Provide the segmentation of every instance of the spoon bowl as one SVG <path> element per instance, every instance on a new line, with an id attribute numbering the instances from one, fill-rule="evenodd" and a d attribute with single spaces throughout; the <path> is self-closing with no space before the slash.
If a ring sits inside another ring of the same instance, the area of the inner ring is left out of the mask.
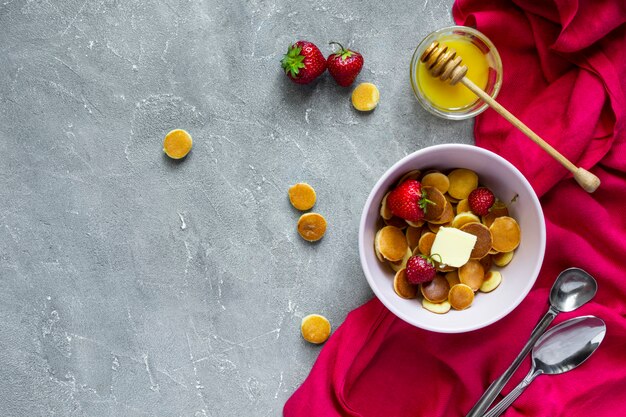
<path id="1" fill-rule="evenodd" d="M 570 312 L 580 307 L 592 299 L 595 295 L 597 291 L 597 283 L 593 277 L 585 271 L 579 268 L 568 268 L 560 273 L 551 290 L 550 295 L 550 305 L 560 312 Z"/>
<path id="2" fill-rule="evenodd" d="M 606 333 L 606 326 L 603 320 L 593 316 L 583 316 L 568 320 L 552 328 L 539 338 L 532 351 L 532 368 L 528 374 L 517 387 L 512 390 L 501 402 L 484 415 L 484 417 L 494 417 L 499 416 L 517 399 L 536 377 L 543 374 L 554 375 L 570 371 L 585 362 L 595 351 L 603 340 Z"/>
<path id="3" fill-rule="evenodd" d="M 606 326 L 603 320 L 593 316 L 582 316 L 564 322 L 547 332 L 537 341 L 532 353 L 534 368 L 542 373 L 554 375 L 569 371 L 586 361 L 601 343 L 606 333 Z"/>

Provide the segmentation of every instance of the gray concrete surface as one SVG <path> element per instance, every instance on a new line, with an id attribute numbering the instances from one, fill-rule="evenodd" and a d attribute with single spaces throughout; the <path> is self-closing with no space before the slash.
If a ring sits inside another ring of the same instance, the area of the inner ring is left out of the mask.
<path id="1" fill-rule="evenodd" d="M 416 44 L 427 32 L 450 23 L 449 1 L 289 1 L 153 0 L 4 0 L 0 5 L 0 416 L 279 416 L 286 399 L 305 378 L 321 349 L 300 339 L 300 318 L 309 313 L 324 313 L 336 327 L 350 311 L 372 297 L 359 265 L 356 232 L 361 209 L 371 187 L 388 166 L 409 152 L 439 142 L 471 142 L 471 122 L 449 122 L 433 118 L 419 107 L 408 83 L 408 62 Z M 363 52 L 366 64 L 359 80 L 377 83 L 382 96 L 379 108 L 370 114 L 358 114 L 349 103 L 350 90 L 337 87 L 328 75 L 311 86 L 298 86 L 287 81 L 277 65 L 288 44 L 299 38 L 311 40 L 328 53 L 327 41 L 340 40 Z M 320 196 L 316 207 L 329 221 L 328 235 L 318 244 L 305 243 L 295 231 L 298 214 L 288 203 L 287 188 L 298 180 L 312 183 Z M 163 135 L 172 128 L 186 128 L 194 137 L 194 149 L 187 159 L 175 164 L 161 153 Z"/>

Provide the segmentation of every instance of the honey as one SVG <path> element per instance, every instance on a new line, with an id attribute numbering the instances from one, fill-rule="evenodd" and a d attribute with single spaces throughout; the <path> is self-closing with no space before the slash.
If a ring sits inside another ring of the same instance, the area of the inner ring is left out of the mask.
<path id="1" fill-rule="evenodd" d="M 461 84 L 452 85 L 432 76 L 429 72 L 425 64 L 420 62 L 417 67 L 417 79 L 421 90 L 426 99 L 432 103 L 432 105 L 438 108 L 448 110 L 458 110 L 470 107 L 478 100 L 475 94 Z M 468 38 L 452 35 L 439 38 L 440 43 L 445 45 L 449 48 L 455 49 L 457 53 L 462 59 L 463 64 L 468 67 L 467 77 L 482 89 L 486 88 L 489 79 L 490 67 L 487 57 L 483 51 Z"/>

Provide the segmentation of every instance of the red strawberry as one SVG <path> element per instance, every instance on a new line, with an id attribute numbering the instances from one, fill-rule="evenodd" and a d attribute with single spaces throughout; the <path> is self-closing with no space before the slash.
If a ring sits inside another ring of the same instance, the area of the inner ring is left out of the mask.
<path id="1" fill-rule="evenodd" d="M 392 191 L 389 194 L 387 198 L 387 206 L 394 215 L 406 220 L 416 222 L 420 221 L 424 216 L 427 209 L 427 204 L 432 204 L 432 201 L 426 199 L 426 195 L 422 192 L 421 185 L 417 180 L 408 179 L 402 183 Z"/>
<path id="2" fill-rule="evenodd" d="M 495 202 L 495 197 L 493 193 L 488 188 L 484 187 L 479 187 L 474 190 L 469 194 L 468 199 L 468 203 L 471 210 L 477 215 L 484 216 L 488 214 L 491 208 Z"/>
<path id="3" fill-rule="evenodd" d="M 364 61 L 362 55 L 359 53 L 345 48 L 340 44 L 336 42 L 330 42 L 331 45 L 336 44 L 341 48 L 339 51 L 332 54 L 327 58 L 327 65 L 331 75 L 339 85 L 345 87 L 351 85 L 357 77 L 363 66 Z"/>
<path id="4" fill-rule="evenodd" d="M 308 84 L 323 73 L 326 69 L 326 62 L 323 55 L 317 46 L 310 42 L 306 41 L 298 41 L 288 47 L 288 51 L 281 61 L 281 65 L 288 77 L 297 84 Z"/>
<path id="5" fill-rule="evenodd" d="M 406 279 L 412 284 L 419 284 L 431 281 L 435 278 L 436 272 L 434 264 L 431 258 L 421 255 L 417 255 L 409 258 L 406 267 Z"/>

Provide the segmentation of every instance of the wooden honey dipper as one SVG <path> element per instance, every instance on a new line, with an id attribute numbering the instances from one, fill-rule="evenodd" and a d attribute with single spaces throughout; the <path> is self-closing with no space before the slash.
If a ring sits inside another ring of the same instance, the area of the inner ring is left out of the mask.
<path id="1" fill-rule="evenodd" d="M 575 180 L 584 190 L 590 193 L 594 192 L 600 185 L 600 180 L 597 176 L 581 167 L 575 165 L 538 135 L 483 90 L 466 77 L 468 67 L 461 64 L 462 58 L 456 55 L 456 51 L 435 41 L 421 55 L 420 60 L 426 65 L 432 76 L 437 77 L 454 85 L 459 82 L 465 86 L 524 134 L 532 140 L 573 174 Z"/>

